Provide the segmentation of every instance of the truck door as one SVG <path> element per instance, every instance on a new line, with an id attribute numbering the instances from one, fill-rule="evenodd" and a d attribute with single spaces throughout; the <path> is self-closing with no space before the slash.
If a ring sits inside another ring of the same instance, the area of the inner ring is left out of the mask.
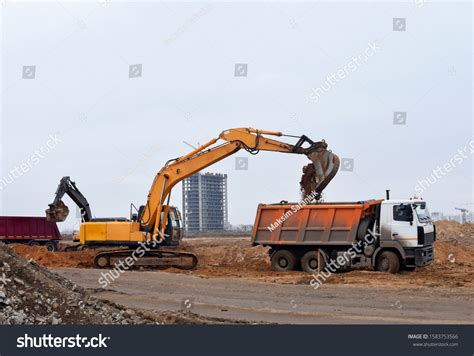
<path id="1" fill-rule="evenodd" d="M 402 204 L 393 205 L 392 213 L 391 232 L 391 239 L 400 241 L 401 244 L 405 246 L 417 246 L 417 226 L 414 222 L 414 216 L 413 210 L 411 204 Z"/>

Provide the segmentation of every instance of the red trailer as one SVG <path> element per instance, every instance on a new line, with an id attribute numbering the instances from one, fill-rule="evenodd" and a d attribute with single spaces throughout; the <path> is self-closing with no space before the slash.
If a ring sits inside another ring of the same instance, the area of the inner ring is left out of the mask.
<path id="1" fill-rule="evenodd" d="M 45 217 L 33 217 L 11 216 L 0 216 L 0 242 L 7 243 L 20 243 L 32 245 L 46 245 L 49 251 L 57 251 L 57 242 L 61 239 L 61 235 L 55 222 L 48 222 Z"/>

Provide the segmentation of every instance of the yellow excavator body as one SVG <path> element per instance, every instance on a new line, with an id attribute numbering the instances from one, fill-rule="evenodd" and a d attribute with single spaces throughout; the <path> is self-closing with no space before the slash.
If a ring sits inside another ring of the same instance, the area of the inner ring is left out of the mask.
<path id="1" fill-rule="evenodd" d="M 146 242 L 146 236 L 144 232 L 140 231 L 140 223 L 131 221 L 109 221 L 105 222 L 92 222 L 82 223 L 80 227 L 80 243 L 85 246 L 89 242 L 106 243 L 112 243 L 116 242 L 118 244 L 121 242 L 128 244 L 136 244 Z"/>

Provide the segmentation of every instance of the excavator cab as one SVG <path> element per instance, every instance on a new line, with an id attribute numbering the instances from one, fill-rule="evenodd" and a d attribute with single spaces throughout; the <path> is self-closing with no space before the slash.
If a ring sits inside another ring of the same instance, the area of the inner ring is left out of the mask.
<path id="1" fill-rule="evenodd" d="M 183 229 L 181 225 L 180 216 L 179 212 L 177 208 L 173 206 L 169 206 L 169 210 L 164 234 L 164 239 L 161 244 L 167 246 L 175 246 L 179 244 L 183 236 Z M 164 217 L 164 212 L 161 212 L 161 219 L 165 218 Z M 166 208 L 166 206 L 163 207 Z"/>
<path id="2" fill-rule="evenodd" d="M 170 233 L 170 237 L 169 239 L 170 245 L 178 245 L 180 242 L 183 236 L 183 229 L 181 225 L 180 216 L 179 212 L 177 208 L 173 206 L 170 206 L 169 209 L 168 220 L 168 224 L 166 230 Z"/>
<path id="3" fill-rule="evenodd" d="M 178 245 L 182 239 L 184 234 L 183 229 L 181 222 L 181 216 L 179 211 L 177 207 L 169 205 L 171 206 L 162 206 L 164 209 L 168 207 L 168 215 L 166 219 L 166 225 L 164 233 L 164 238 L 161 244 L 167 246 L 174 246 Z M 139 208 L 137 213 L 131 214 L 131 221 L 139 222 L 145 208 L 145 206 L 143 205 Z M 146 232 L 150 232 L 152 230 L 142 225 L 141 230 Z M 160 215 L 160 220 L 164 219 L 164 211 L 162 211 Z"/>

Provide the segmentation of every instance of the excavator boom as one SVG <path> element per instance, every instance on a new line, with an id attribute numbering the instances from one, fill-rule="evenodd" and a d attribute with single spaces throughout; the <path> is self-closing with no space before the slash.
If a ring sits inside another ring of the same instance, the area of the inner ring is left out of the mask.
<path id="1" fill-rule="evenodd" d="M 317 197 L 336 174 L 339 167 L 339 158 L 327 149 L 327 144 L 323 141 L 315 142 L 305 136 L 291 136 L 275 131 L 258 130 L 251 128 L 237 128 L 223 131 L 218 137 L 213 139 L 183 156 L 168 162 L 157 174 L 148 195 L 147 203 L 140 212 L 139 220 L 143 230 L 150 234 L 149 238 L 154 241 L 163 241 L 167 219 L 162 217 L 167 217 L 169 212 L 169 201 L 172 188 L 180 181 L 221 160 L 243 149 L 252 154 L 257 154 L 260 150 L 286 153 L 305 154 L 313 163 L 315 170 L 315 181 L 313 186 Z M 265 136 L 279 136 L 298 137 L 297 143 L 293 145 L 270 138 Z M 216 144 L 220 141 L 224 141 L 220 144 Z"/>
<path id="2" fill-rule="evenodd" d="M 136 264 L 142 266 L 171 266 L 184 269 L 193 268 L 197 265 L 197 258 L 193 254 L 174 250 L 164 251 L 163 246 L 177 246 L 182 238 L 182 228 L 177 209 L 169 204 L 172 189 L 177 183 L 211 165 L 243 149 L 252 154 L 262 151 L 269 151 L 307 155 L 313 163 L 314 174 L 311 182 L 315 188 L 313 194 L 317 197 L 338 171 L 339 158 L 328 150 L 325 141 L 315 142 L 305 136 L 294 136 L 284 135 L 280 132 L 259 130 L 248 128 L 238 128 L 224 131 L 217 137 L 181 157 L 168 161 L 155 177 L 147 198 L 146 205 L 140 207 L 137 215 L 131 214 L 131 220 L 101 219 L 91 219 L 80 226 L 80 243 L 77 248 L 92 248 L 109 246 L 128 246 L 124 249 L 100 251 L 95 255 L 94 265 L 99 268 L 107 268 L 120 261 L 134 259 Z M 58 188 L 55 201 L 50 206 L 50 215 L 54 218 L 61 218 L 62 208 L 61 198 L 68 190 L 63 187 L 71 187 L 66 178 Z M 285 136 L 299 139 L 295 144 L 285 143 L 268 136 L 279 137 Z M 138 258 L 130 247 L 141 245 L 146 246 L 146 252 Z M 72 192 L 79 192 L 72 183 Z M 90 210 L 85 209 L 87 217 Z"/>

